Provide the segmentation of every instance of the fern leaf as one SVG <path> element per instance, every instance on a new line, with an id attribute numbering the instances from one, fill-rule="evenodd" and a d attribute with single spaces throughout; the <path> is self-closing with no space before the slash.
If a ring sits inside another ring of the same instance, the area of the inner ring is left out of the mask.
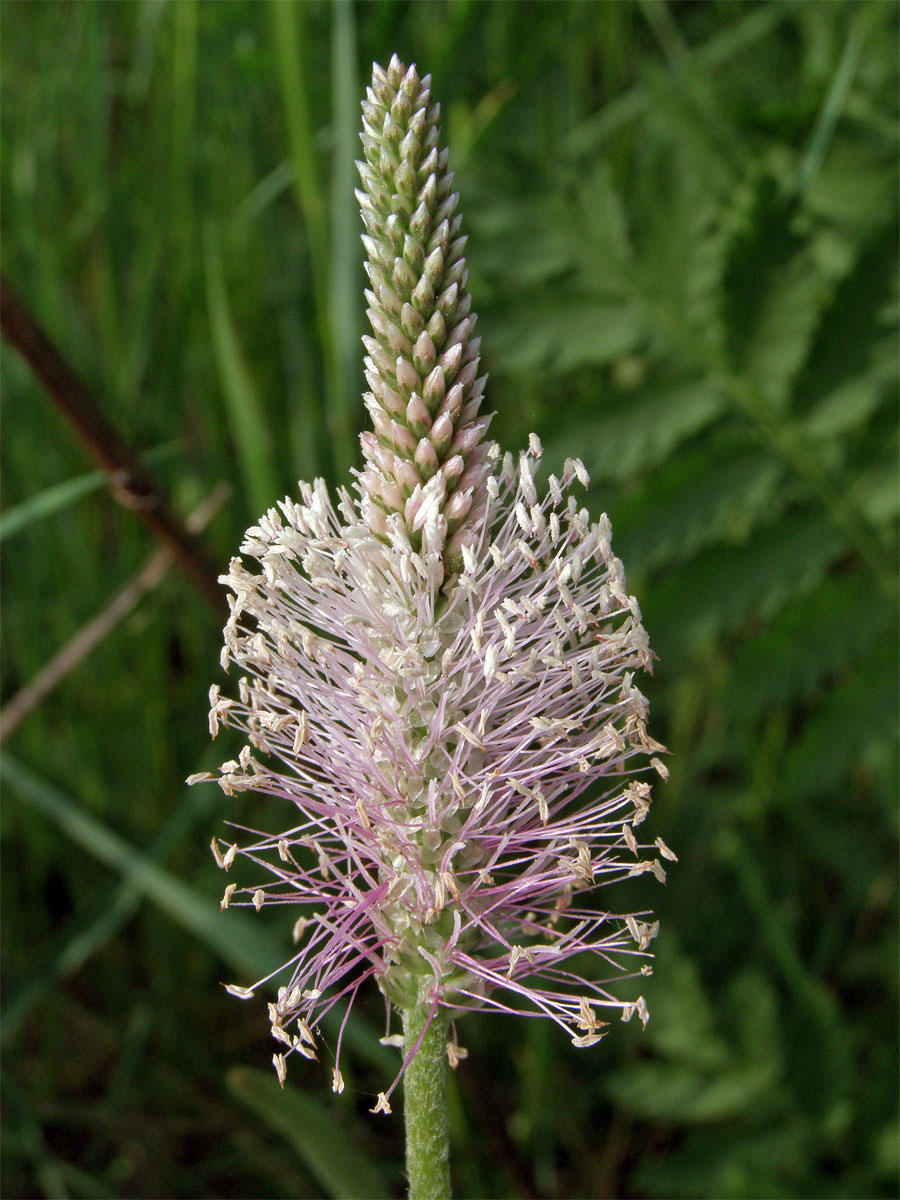
<path id="1" fill-rule="evenodd" d="M 693 557 L 699 550 L 717 543 L 743 541 L 752 527 L 765 515 L 770 521 L 784 503 L 777 494 L 785 471 L 779 461 L 757 450 L 731 446 L 727 452 L 715 455 L 708 438 L 693 451 L 675 455 L 652 471 L 652 477 L 613 510 L 618 551 L 633 570 L 648 571 Z"/>
<path id="2" fill-rule="evenodd" d="M 898 655 L 896 641 L 893 637 L 881 642 L 846 682 L 833 689 L 805 725 L 798 741 L 792 746 L 785 765 L 784 786 L 786 791 L 801 796 L 809 796 L 838 789 L 844 784 L 854 766 L 863 761 L 868 750 L 875 744 L 894 741 L 897 735 L 897 673 Z"/>
<path id="3" fill-rule="evenodd" d="M 486 316 L 484 323 L 492 361 L 506 371 L 524 371 L 542 368 L 557 374 L 565 374 L 579 367 L 606 364 L 635 350 L 646 338 L 646 327 L 642 313 L 636 306 L 600 299 L 592 295 L 555 294 L 551 299 L 506 304 L 502 313 L 494 311 Z M 523 328 L 529 331 L 523 338 Z"/>
<path id="4" fill-rule="evenodd" d="M 636 472 L 660 463 L 683 442 L 714 422 L 727 408 L 727 401 L 709 381 L 692 380 L 647 390 L 632 402 L 574 429 L 570 424 L 565 434 L 549 439 L 554 459 L 574 454 L 580 456 L 596 479 L 624 479 Z"/>
<path id="5" fill-rule="evenodd" d="M 736 650 L 729 679 L 721 697 L 722 706 L 737 722 L 755 722 L 766 712 L 809 698 L 823 681 L 846 669 L 872 646 L 892 625 L 893 605 L 874 592 L 861 572 L 825 580 L 815 592 L 797 598 L 767 629 L 742 643 Z"/>
<path id="6" fill-rule="evenodd" d="M 772 619 L 794 596 L 806 594 L 820 582 L 827 569 L 844 551 L 843 541 L 827 517 L 814 510 L 804 509 L 790 515 L 766 531 L 754 533 L 744 546 L 716 547 L 704 552 L 684 566 L 667 574 L 642 603 L 657 654 L 674 659 L 700 642 L 734 630 L 753 616 Z"/>

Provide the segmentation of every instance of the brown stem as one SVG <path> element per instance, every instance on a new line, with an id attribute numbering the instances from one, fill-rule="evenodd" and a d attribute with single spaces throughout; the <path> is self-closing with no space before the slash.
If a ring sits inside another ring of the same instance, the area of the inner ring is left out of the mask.
<path id="1" fill-rule="evenodd" d="M 158 548 L 137 573 L 122 586 L 104 608 L 84 625 L 0 710 L 0 744 L 4 741 L 39 704 L 74 670 L 83 663 L 92 652 L 124 619 L 144 595 L 159 584 L 173 563 L 173 553 L 167 548 Z M 229 489 L 221 483 L 213 492 L 187 519 L 188 531 L 201 530 L 212 517 L 227 497 Z"/>
<path id="2" fill-rule="evenodd" d="M 228 615 L 223 589 L 217 584 L 217 571 L 198 540 L 191 535 L 168 506 L 160 488 L 129 445 L 105 416 L 86 385 L 73 371 L 7 280 L 0 274 L 0 329 L 7 341 L 19 351 L 58 409 L 68 421 L 93 458 L 107 474 L 112 494 L 117 501 L 134 512 L 171 553 L 175 561 L 200 591 L 220 619 Z"/>

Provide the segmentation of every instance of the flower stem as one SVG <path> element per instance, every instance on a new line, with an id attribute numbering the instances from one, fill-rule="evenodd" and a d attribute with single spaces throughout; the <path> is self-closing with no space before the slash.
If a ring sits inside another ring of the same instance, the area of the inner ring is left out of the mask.
<path id="1" fill-rule="evenodd" d="M 408 1066 L 404 1078 L 406 1139 L 406 1159 L 410 1200 L 450 1200 L 449 1137 L 446 1103 L 447 1056 L 446 1051 L 447 1030 L 444 1016 L 439 1011 L 427 1028 L 418 1051 Z M 431 1013 L 430 1005 L 423 1005 L 403 1011 L 405 1053 L 409 1052 L 421 1035 Z"/>

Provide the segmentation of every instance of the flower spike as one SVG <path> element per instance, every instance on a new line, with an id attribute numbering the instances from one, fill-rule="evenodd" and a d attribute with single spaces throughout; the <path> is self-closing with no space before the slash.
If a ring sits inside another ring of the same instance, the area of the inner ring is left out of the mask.
<path id="1" fill-rule="evenodd" d="M 222 906 L 292 907 L 295 947 L 269 1011 L 279 1080 L 291 1055 L 316 1059 L 316 1026 L 335 1004 L 349 1010 L 360 988 L 372 980 L 395 1008 L 432 1014 L 373 1111 L 390 1112 L 390 1096 L 433 1021 L 476 1009 L 544 1015 L 581 1047 L 596 1044 L 608 1030 L 601 1014 L 648 1019 L 644 998 L 619 999 L 617 982 L 649 972 L 648 949 L 659 928 L 645 913 L 613 915 L 593 901 L 601 887 L 647 871 L 664 881 L 663 860 L 676 858 L 662 840 L 642 841 L 640 830 L 650 803 L 646 771 L 666 772 L 646 727 L 647 703 L 634 680 L 652 661 L 637 601 L 629 595 L 606 515 L 593 522 L 578 495 L 590 482 L 581 461 L 572 460 L 539 491 L 535 476 L 543 451 L 536 434 L 517 458 L 483 441 L 482 394 L 456 207 L 428 82 L 393 59 L 386 71 L 376 66 L 364 108 L 362 205 L 371 280 L 367 402 L 375 428 L 361 439 L 367 464 L 357 477 L 358 499 L 342 488 L 334 500 L 320 479 L 268 511 L 247 534 L 223 581 L 231 592 L 223 663 L 239 669 L 236 699 L 211 689 L 210 727 L 242 730 L 247 745 L 218 772 L 226 795 L 249 791 L 288 801 L 290 821 L 279 833 L 249 830 L 243 847 L 216 839 L 212 850 L 219 867 L 245 873 L 227 886 Z M 585 980 L 574 962 L 587 951 L 604 967 Z M 454 1038 L 446 1053 L 453 1066 L 466 1057 Z M 340 1037 L 331 1078 L 341 1090 Z M 269 980 L 229 991 L 246 999 Z"/>

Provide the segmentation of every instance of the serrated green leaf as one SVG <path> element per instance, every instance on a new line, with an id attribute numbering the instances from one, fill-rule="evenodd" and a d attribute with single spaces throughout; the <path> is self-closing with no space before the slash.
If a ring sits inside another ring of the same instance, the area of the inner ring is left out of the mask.
<path id="1" fill-rule="evenodd" d="M 616 410 L 548 440 L 548 462 L 559 462 L 566 456 L 580 456 L 595 480 L 623 479 L 638 471 L 658 464 L 682 442 L 712 423 L 727 407 L 727 401 L 708 383 L 697 381 L 653 390 L 649 389 Z"/>
<path id="2" fill-rule="evenodd" d="M 743 1059 L 749 1063 L 762 1056 L 773 1062 L 773 1067 L 780 1070 L 782 1057 L 782 1030 L 779 1011 L 779 1000 L 772 980 L 757 969 L 747 969 L 731 979 L 728 990 L 728 1001 L 732 1017 L 731 1021 Z"/>
<path id="3" fill-rule="evenodd" d="M 881 640 L 846 682 L 831 691 L 805 724 L 799 737 L 790 750 L 785 763 L 784 786 L 788 792 L 801 796 L 809 796 L 839 788 L 847 778 L 853 766 L 862 760 L 868 747 L 874 743 L 891 741 L 897 738 L 898 724 L 897 682 L 898 650 L 895 636 Z"/>
<path id="4" fill-rule="evenodd" d="M 513 304 L 505 307 L 502 317 L 495 314 L 484 321 L 490 337 L 491 356 L 507 371 L 520 371 L 544 368 L 555 373 L 564 374 L 578 367 L 603 364 L 623 356 L 636 348 L 645 337 L 645 325 L 639 310 L 622 303 L 599 302 L 594 296 L 559 295 L 553 303 Z"/>
<path id="5" fill-rule="evenodd" d="M 796 233 L 796 198 L 784 190 L 770 173 L 759 172 L 740 183 L 734 201 L 733 222 L 723 283 L 723 316 L 727 325 L 729 346 L 736 371 L 746 376 L 769 411 L 781 411 L 786 406 L 793 382 L 807 359 L 820 318 L 834 292 L 838 278 L 850 270 L 854 258 L 847 245 L 841 255 L 824 260 L 831 263 L 831 272 L 826 272 L 814 245 Z"/>
<path id="6" fill-rule="evenodd" d="M 742 541 L 764 513 L 771 519 L 781 506 L 775 495 L 784 473 L 781 463 L 757 450 L 731 447 L 717 456 L 708 442 L 693 452 L 674 455 L 658 466 L 638 491 L 616 505 L 613 513 L 617 552 L 632 571 L 647 571 L 688 559 L 700 550 L 717 542 Z"/>
<path id="7" fill-rule="evenodd" d="M 848 379 L 824 396 L 811 410 L 803 423 L 806 433 L 813 439 L 824 440 L 842 437 L 864 425 L 878 408 L 889 400 L 893 402 L 896 396 L 897 372 L 897 360 L 893 359 L 878 363 L 860 374 Z"/>
<path id="8" fill-rule="evenodd" d="M 873 589 L 862 572 L 824 580 L 814 592 L 797 598 L 767 628 L 738 646 L 720 703 L 735 721 L 757 721 L 765 712 L 808 698 L 817 686 L 858 659 L 892 625 L 893 605 Z"/>
<path id="9" fill-rule="evenodd" d="M 614 186 L 610 171 L 606 163 L 601 163 L 583 178 L 577 197 L 577 213 L 573 214 L 573 225 L 589 244 L 592 252 L 588 272 L 581 271 L 586 282 L 593 280 L 596 284 L 603 285 L 605 275 L 609 274 L 613 282 L 621 287 L 623 277 L 633 264 L 633 250 L 624 205 L 621 196 Z"/>
<path id="10" fill-rule="evenodd" d="M 896 520 L 900 507 L 900 489 L 896 464 L 897 439 L 895 437 L 893 447 L 894 453 L 891 463 L 874 465 L 865 471 L 848 487 L 848 498 L 874 525 L 883 525 Z"/>
<path id="11" fill-rule="evenodd" d="M 770 1065 L 764 1063 L 739 1067 L 710 1076 L 701 1075 L 681 1067 L 660 1063 L 637 1063 L 607 1078 L 607 1089 L 612 1098 L 645 1119 L 677 1121 L 679 1125 L 699 1124 L 732 1119 L 755 1104 L 771 1088 L 773 1077 Z"/>
<path id="12" fill-rule="evenodd" d="M 477 270 L 491 277 L 502 277 L 505 285 L 529 286 L 555 279 L 579 266 L 581 246 L 566 218 L 566 209 L 559 197 L 531 194 L 525 199 L 514 200 L 492 194 L 484 196 L 483 205 L 474 215 L 473 226 L 477 236 L 472 239 L 471 259 Z M 478 192 L 478 180 L 471 180 L 466 193 Z"/>
<path id="13" fill-rule="evenodd" d="M 703 640 L 734 629 L 750 617 L 771 618 L 795 595 L 806 593 L 819 583 L 827 568 L 843 551 L 843 542 L 827 518 L 815 511 L 802 511 L 788 517 L 771 528 L 753 533 L 745 545 L 715 548 L 704 552 L 684 567 L 668 574 L 641 604 L 655 650 L 663 657 L 681 652 Z"/>
<path id="14" fill-rule="evenodd" d="M 886 217 L 895 210 L 897 193 L 897 163 L 895 146 L 880 149 L 871 142 L 858 138 L 837 140 L 805 198 L 806 207 L 819 218 L 838 224 L 855 237 L 865 238 L 885 222 Z"/>
<path id="15" fill-rule="evenodd" d="M 708 998 L 701 985 L 696 963 L 680 950 L 671 933 L 657 948 L 653 975 L 646 988 L 652 1018 L 647 1030 L 647 1039 L 656 1051 L 671 1063 L 678 1064 L 696 1072 L 719 1072 L 730 1067 L 729 1048 L 715 1030 L 712 1010 Z"/>
<path id="16" fill-rule="evenodd" d="M 720 1200 L 745 1200 L 749 1196 L 764 1196 L 769 1200 L 786 1200 L 794 1194 L 787 1182 L 791 1179 L 795 1163 L 807 1160 L 809 1135 L 800 1123 L 791 1121 L 784 1105 L 773 1105 L 770 1110 L 774 1125 L 754 1126 L 744 1122 L 723 1123 L 710 1129 L 690 1130 L 680 1144 L 668 1148 L 665 1155 L 655 1155 L 636 1169 L 635 1178 L 637 1186 L 648 1195 L 693 1198 L 700 1196 L 716 1197 Z"/>

